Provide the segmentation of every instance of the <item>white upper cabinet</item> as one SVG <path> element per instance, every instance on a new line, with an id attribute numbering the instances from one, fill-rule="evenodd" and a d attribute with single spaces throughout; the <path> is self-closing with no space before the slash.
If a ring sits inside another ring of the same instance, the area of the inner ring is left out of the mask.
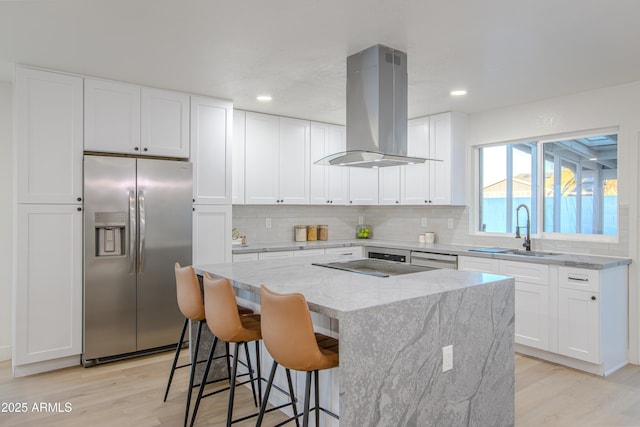
<path id="1" fill-rule="evenodd" d="M 232 262 L 232 209 L 230 205 L 222 206 L 196 205 L 193 212 L 193 234 L 192 261 L 194 265 L 199 265 L 228 262 Z"/>
<path id="2" fill-rule="evenodd" d="M 134 154 L 140 154 L 140 87 L 128 84 L 87 78 L 85 82 L 85 137 L 84 148 L 88 151 Z"/>
<path id="3" fill-rule="evenodd" d="M 85 136 L 84 147 L 86 151 L 184 158 L 189 157 L 189 96 L 185 94 L 141 87 L 124 83 L 86 78 L 85 83 Z"/>
<path id="4" fill-rule="evenodd" d="M 338 204 L 343 205 L 348 203 L 348 190 L 349 168 L 343 167 L 313 164 L 317 161 L 327 156 L 336 153 L 346 151 L 346 129 L 342 126 L 332 125 L 323 123 L 311 122 L 311 131 L 310 182 L 310 204 Z"/>
<path id="5" fill-rule="evenodd" d="M 15 79 L 17 164 L 17 203 L 46 203 L 65 204 L 78 203 L 82 201 L 83 91 L 83 78 L 25 68 L 16 67 Z"/>
<path id="6" fill-rule="evenodd" d="M 378 171 L 379 181 L 379 198 L 378 203 L 381 205 L 396 205 L 400 203 L 401 195 L 401 184 L 400 186 L 401 170 L 402 166 L 381 167 Z"/>
<path id="7" fill-rule="evenodd" d="M 232 204 L 245 204 L 245 128 L 246 112 L 239 110 L 234 110 L 233 115 L 232 155 Z"/>
<path id="8" fill-rule="evenodd" d="M 232 103 L 228 101 L 198 96 L 191 96 L 191 156 L 194 178 L 193 182 L 194 202 L 198 204 L 231 204 L 232 180 L 231 172 L 232 152 L 231 142 L 233 125 L 233 114 Z"/>
<path id="9" fill-rule="evenodd" d="M 371 168 L 349 167 L 349 203 L 353 205 L 377 205 L 379 196 L 378 191 L 378 185 L 379 181 L 378 174 L 379 169 Z"/>
<path id="10" fill-rule="evenodd" d="M 307 121 L 247 112 L 245 127 L 245 203 L 250 204 L 309 204 L 309 195 L 310 123 Z"/>
<path id="11" fill-rule="evenodd" d="M 189 158 L 189 95 L 170 91 L 147 88 L 141 88 L 141 147 L 143 154 L 180 158 Z"/>
<path id="12" fill-rule="evenodd" d="M 401 203 L 412 205 L 463 205 L 465 201 L 466 141 L 467 118 L 464 114 L 452 112 L 410 120 L 408 126 L 408 155 L 413 156 L 431 158 L 439 161 L 427 161 L 423 164 L 403 166 L 401 174 Z"/>

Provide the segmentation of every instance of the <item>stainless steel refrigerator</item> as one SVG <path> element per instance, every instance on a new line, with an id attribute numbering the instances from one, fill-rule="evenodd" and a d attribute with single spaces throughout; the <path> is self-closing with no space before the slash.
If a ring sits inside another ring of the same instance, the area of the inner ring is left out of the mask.
<path id="1" fill-rule="evenodd" d="M 180 161 L 86 155 L 84 159 L 84 321 L 83 362 L 85 366 L 177 343 L 183 318 L 177 307 L 174 268 L 175 261 L 185 266 L 191 264 L 192 244 L 192 166 L 190 162 Z"/>

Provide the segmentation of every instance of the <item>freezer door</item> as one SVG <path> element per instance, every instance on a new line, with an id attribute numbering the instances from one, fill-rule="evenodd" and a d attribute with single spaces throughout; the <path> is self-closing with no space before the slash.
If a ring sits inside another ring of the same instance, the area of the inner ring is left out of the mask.
<path id="1" fill-rule="evenodd" d="M 137 350 L 143 350 L 177 343 L 183 318 L 177 306 L 174 265 L 178 261 L 182 266 L 191 264 L 192 208 L 192 164 L 187 162 L 146 159 L 138 159 L 138 193 L 137 198 L 139 217 L 137 308 Z"/>
<path id="2" fill-rule="evenodd" d="M 84 342 L 83 361 L 122 354 L 136 351 L 136 253 L 135 249 L 136 217 L 135 213 L 136 169 L 135 159 L 97 156 L 84 156 L 84 225 L 85 229 L 84 280 Z"/>

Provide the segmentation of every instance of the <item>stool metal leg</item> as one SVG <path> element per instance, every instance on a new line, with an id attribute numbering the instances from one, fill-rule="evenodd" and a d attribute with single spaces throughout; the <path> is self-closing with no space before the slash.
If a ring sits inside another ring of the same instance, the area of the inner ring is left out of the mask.
<path id="1" fill-rule="evenodd" d="M 193 384 L 196 370 L 199 347 L 200 340 L 203 323 L 202 321 L 198 321 L 198 330 L 197 332 L 194 350 L 191 355 L 191 359 L 190 376 L 186 402 L 184 422 L 184 426 L 186 427 L 188 422 L 189 411 L 192 393 Z"/>
<path id="2" fill-rule="evenodd" d="M 261 384 L 262 380 L 261 373 L 260 347 L 259 342 L 257 339 L 255 342 L 256 365 L 257 367 L 257 374 L 258 382 L 257 380 L 258 390 L 258 401 L 262 403 L 262 388 Z"/>
<path id="3" fill-rule="evenodd" d="M 238 356 L 238 350 L 241 343 L 235 343 L 234 349 L 233 362 L 231 374 L 230 385 L 230 390 L 228 406 L 227 421 L 226 426 L 230 427 L 232 423 L 232 417 L 234 400 L 235 390 L 235 385 L 237 372 Z"/>
<path id="4" fill-rule="evenodd" d="M 297 406 L 295 400 L 295 395 L 292 382 L 290 370 L 287 367 L 286 371 L 285 369 L 288 383 L 289 391 L 291 398 L 292 409 L 295 420 L 296 426 L 299 427 L 299 418 L 297 410 Z"/>
<path id="5" fill-rule="evenodd" d="M 303 417 L 303 427 L 308 427 L 309 415 L 310 396 L 311 386 L 312 372 L 310 371 L 306 373 L 305 392 L 304 410 Z"/>
<path id="6" fill-rule="evenodd" d="M 206 383 L 206 379 L 208 376 L 215 350 L 218 340 L 218 338 L 214 336 L 214 341 L 209 353 L 206 364 L 202 379 L 200 382 L 200 386 L 194 407 L 190 425 L 192 427 L 195 421 L 196 416 Z"/>
<path id="7" fill-rule="evenodd" d="M 315 387 L 314 391 L 315 397 L 315 418 L 316 426 L 319 426 L 320 405 L 319 404 L 319 386 L 318 382 L 319 372 L 320 371 L 316 370 L 314 372 L 314 379 Z"/>
<path id="8" fill-rule="evenodd" d="M 254 381 L 255 381 L 254 377 L 253 370 L 251 363 L 251 358 L 249 352 L 248 345 L 245 341 L 243 345 L 247 362 L 247 366 L 250 379 L 250 384 L 252 391 L 254 403 L 255 406 L 258 407 L 258 401 L 256 397 L 256 389 Z"/>
<path id="9" fill-rule="evenodd" d="M 256 423 L 256 427 L 260 427 L 263 419 L 268 401 L 269 396 L 275 375 L 278 363 L 274 361 L 271 370 L 267 384 L 264 397 L 261 405 L 258 418 Z"/>
<path id="10" fill-rule="evenodd" d="M 173 361 L 164 397 L 163 401 L 166 402 L 172 381 L 176 368 L 180 353 L 184 340 L 184 338 L 189 321 L 189 319 L 185 317 L 179 341 L 177 345 L 176 352 Z"/>

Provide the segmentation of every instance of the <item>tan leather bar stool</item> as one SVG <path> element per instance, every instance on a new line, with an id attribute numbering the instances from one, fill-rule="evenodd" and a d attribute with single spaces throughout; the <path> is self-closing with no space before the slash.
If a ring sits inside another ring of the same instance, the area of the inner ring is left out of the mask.
<path id="1" fill-rule="evenodd" d="M 280 294 L 273 292 L 263 285 L 260 290 L 261 304 L 261 328 L 264 345 L 274 360 L 265 392 L 256 426 L 261 425 L 273 381 L 278 364 L 283 365 L 289 378 L 291 369 L 306 372 L 305 395 L 303 418 L 303 426 L 308 427 L 309 413 L 315 410 L 316 427 L 319 425 L 319 414 L 320 410 L 338 419 L 338 416 L 319 406 L 319 397 L 318 374 L 319 370 L 335 368 L 339 365 L 339 340 L 315 332 L 307 303 L 303 295 L 298 293 L 288 294 Z M 310 409 L 310 395 L 312 372 L 314 377 L 315 387 L 315 407 Z M 299 415 L 294 407 L 294 416 L 286 421 L 278 425 L 294 420 L 298 423 Z"/>
<path id="2" fill-rule="evenodd" d="M 179 341 L 177 345 L 164 397 L 164 401 L 166 401 L 175 371 L 177 369 L 190 366 L 190 379 L 186 404 L 184 424 L 187 424 L 192 391 L 195 373 L 195 365 L 204 361 L 196 361 L 200 340 L 203 322 L 205 319 L 205 309 L 199 282 L 196 274 L 192 266 L 181 267 L 179 263 L 175 263 L 175 269 L 177 300 L 179 308 L 184 317 L 185 317 Z M 198 323 L 198 327 L 194 349 L 190 358 L 190 363 L 177 366 L 178 359 L 183 345 L 186 332 L 190 320 Z M 237 310 L 239 314 L 252 314 L 253 310 L 243 307 L 237 306 Z"/>
<path id="3" fill-rule="evenodd" d="M 227 426 L 257 415 L 257 413 L 234 420 L 232 420 L 235 389 L 237 385 L 247 384 L 247 381 L 236 384 L 238 357 L 238 351 L 241 344 L 245 345 L 245 350 L 252 389 L 256 380 L 253 376 L 250 358 L 247 348 L 246 343 L 255 342 L 257 365 L 258 396 L 260 401 L 262 397 L 260 375 L 260 361 L 259 342 L 261 338 L 260 325 L 260 315 L 246 315 L 240 316 L 236 308 L 236 300 L 231 283 L 226 279 L 213 279 L 206 272 L 203 280 L 206 321 L 207 325 L 215 337 L 207 361 L 204 373 L 204 379 L 208 376 L 209 371 L 218 339 L 234 344 L 233 364 L 230 377 L 230 387 L 215 391 L 203 396 L 204 389 L 206 384 L 202 380 L 197 396 L 191 421 L 191 427 L 195 421 L 201 398 L 229 389 L 229 396 L 227 416 Z"/>

